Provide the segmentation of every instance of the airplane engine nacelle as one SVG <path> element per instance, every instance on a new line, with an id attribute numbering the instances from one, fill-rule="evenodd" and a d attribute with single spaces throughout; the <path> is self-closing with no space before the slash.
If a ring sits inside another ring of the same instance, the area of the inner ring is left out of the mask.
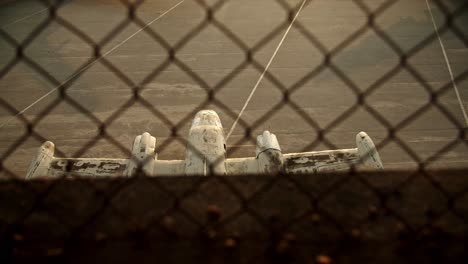
<path id="1" fill-rule="evenodd" d="M 153 173 L 155 160 L 157 159 L 157 155 L 155 151 L 156 143 L 156 138 L 152 136 L 147 132 L 144 132 L 143 134 L 136 137 L 133 144 L 132 151 L 132 157 L 129 162 L 127 169 L 124 174 L 127 176 L 132 176 L 136 171 L 138 167 L 141 167 L 143 172 L 148 175 L 150 175 Z"/>
<path id="2" fill-rule="evenodd" d="M 273 175 L 282 172 L 283 168 L 283 159 L 281 150 L 276 136 L 268 131 L 264 131 L 263 134 L 257 137 L 256 156 L 258 164 L 258 172 L 264 174 L 269 174 Z"/>
<path id="3" fill-rule="evenodd" d="M 51 163 L 54 157 L 55 146 L 52 142 L 48 141 L 47 141 L 41 145 L 35 159 L 31 164 L 26 176 L 26 179 L 32 178 L 36 176 L 47 176 Z"/>
<path id="4" fill-rule="evenodd" d="M 370 137 L 365 132 L 361 132 L 356 135 L 357 153 L 361 161 L 364 166 L 369 168 L 381 170 L 384 168 L 380 157 L 375 145 Z"/>

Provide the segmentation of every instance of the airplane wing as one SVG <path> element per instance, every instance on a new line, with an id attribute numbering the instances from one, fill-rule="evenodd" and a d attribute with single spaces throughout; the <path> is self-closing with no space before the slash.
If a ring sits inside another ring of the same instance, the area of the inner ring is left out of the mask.
<path id="1" fill-rule="evenodd" d="M 340 150 L 321 151 L 283 154 L 282 157 L 282 171 L 286 173 L 298 174 L 303 173 L 316 173 L 332 171 L 338 171 L 350 169 L 352 165 L 356 163 L 358 159 L 357 153 L 357 149 L 342 149 Z M 256 174 L 260 172 L 259 158 L 255 157 L 248 158 L 242 158 L 226 159 L 226 170 L 228 175 L 241 175 Z"/>
<path id="2" fill-rule="evenodd" d="M 381 170 L 383 167 L 380 157 L 372 140 L 365 132 L 361 132 L 356 135 L 356 142 L 357 148 L 319 151 L 286 154 L 282 154 L 276 136 L 267 131 L 257 137 L 257 144 L 256 157 L 248 158 L 226 159 L 226 169 L 228 175 L 256 174 L 257 173 L 273 174 L 282 172 L 289 173 L 306 173 L 306 174 L 348 170 L 355 166 Z"/>
<path id="3" fill-rule="evenodd" d="M 256 157 L 223 159 L 226 175 L 266 174 L 271 175 L 282 173 L 315 173 L 348 170 L 354 166 L 363 166 L 378 169 L 384 169 L 374 143 L 366 133 L 360 132 L 356 137 L 357 148 L 282 154 L 276 136 L 268 131 L 257 137 Z M 27 179 L 44 176 L 49 177 L 75 176 L 82 177 L 103 177 L 132 176 L 140 169 L 149 176 L 193 175 L 187 171 L 187 166 L 192 160 L 158 160 L 155 151 L 156 139 L 148 133 L 144 133 L 135 138 L 133 146 L 131 159 L 120 159 L 68 158 L 60 158 L 54 157 L 55 145 L 47 140 L 40 148 L 35 160 L 32 162 L 26 177 Z M 203 165 L 206 172 L 201 175 L 207 175 L 207 168 L 209 160 L 205 158 Z"/>
<path id="4" fill-rule="evenodd" d="M 92 177 L 108 177 L 123 176 L 127 170 L 128 166 L 128 159 L 108 159 L 64 158 L 57 158 L 53 157 L 51 160 L 41 159 L 37 159 L 31 166 L 26 177 L 27 179 L 35 177 L 45 176 L 50 177 L 74 176 L 85 177 L 87 176 Z"/>
<path id="5" fill-rule="evenodd" d="M 323 151 L 283 154 L 284 170 L 288 173 L 312 173 L 338 171 L 348 170 L 355 166 L 363 168 L 367 168 L 381 170 L 383 167 L 380 157 L 374 144 L 370 137 L 364 132 L 361 132 L 356 135 L 356 142 L 357 148 L 349 149 L 329 150 Z"/>
<path id="6" fill-rule="evenodd" d="M 314 173 L 347 170 L 351 168 L 353 164 L 356 164 L 359 159 L 357 149 L 339 149 L 341 150 L 318 151 L 314 152 L 292 153 L 283 155 L 284 169 L 286 173 Z"/>
<path id="7" fill-rule="evenodd" d="M 251 157 L 247 158 L 235 158 L 227 159 L 225 162 L 227 175 L 242 175 L 257 174 L 258 172 L 258 162 L 256 157 Z"/>
<path id="8" fill-rule="evenodd" d="M 132 150 L 132 159 L 111 159 L 103 158 L 99 159 L 93 158 L 60 158 L 54 157 L 55 145 L 49 141 L 45 142 L 40 148 L 36 157 L 31 164 L 26 176 L 26 179 L 41 177 L 61 177 L 65 176 L 84 177 L 113 177 L 130 176 L 134 174 L 141 164 L 143 170 L 147 175 L 156 176 L 163 175 L 167 176 L 174 175 L 183 175 L 185 171 L 185 160 L 172 160 L 168 161 L 162 160 L 156 160 L 155 147 L 157 140 L 148 133 L 144 133 L 135 138 Z"/>

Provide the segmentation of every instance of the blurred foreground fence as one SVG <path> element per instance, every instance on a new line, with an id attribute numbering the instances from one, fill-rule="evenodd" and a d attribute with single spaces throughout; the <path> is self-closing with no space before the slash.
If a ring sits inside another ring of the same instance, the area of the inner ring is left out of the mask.
<path id="1" fill-rule="evenodd" d="M 468 256 L 468 183 L 467 170 L 427 171 L 425 166 L 442 154 L 459 145 L 467 146 L 466 129 L 437 99 L 453 86 L 450 81 L 436 90 L 432 89 L 414 67 L 407 63 L 408 59 L 419 50 L 437 40 L 437 33 L 430 35 L 406 53 L 373 21 L 396 1 L 384 1 L 380 7 L 371 12 L 364 1 L 353 0 L 368 16 L 368 23 L 332 50 L 325 48 L 315 36 L 299 23 L 294 25 L 324 56 L 324 62 L 292 87 L 282 87 L 268 71 L 265 77 L 277 85 L 285 97 L 278 105 L 288 104 L 320 134 L 315 144 L 326 142 L 327 132 L 361 108 L 367 111 L 389 130 L 388 136 L 380 145 L 395 142 L 420 164 L 420 169 L 416 172 L 392 171 L 376 173 L 356 172 L 341 174 L 219 177 L 173 177 L 151 178 L 143 176 L 121 179 L 68 179 L 23 181 L 9 180 L 0 183 L 0 262 L 11 260 L 29 262 L 34 260 L 77 262 L 101 260 L 117 262 L 221 262 L 353 263 L 357 262 L 402 263 L 416 262 L 433 263 L 465 263 Z M 57 87 L 60 95 L 32 121 L 23 117 L 21 110 L 0 98 L 0 106 L 24 123 L 29 131 L 0 156 L 1 163 L 29 137 L 46 140 L 33 129 L 58 103 L 66 102 L 91 119 L 101 131 L 95 140 L 84 146 L 80 154 L 103 137 L 121 149 L 128 150 L 106 132 L 106 127 L 135 102 L 139 102 L 175 131 L 208 103 L 218 106 L 234 119 L 238 114 L 215 99 L 216 92 L 238 73 L 236 69 L 213 88 L 177 58 L 177 51 L 208 25 L 214 25 L 246 53 L 245 60 L 238 68 L 252 65 L 261 72 L 266 68 L 253 59 L 252 54 L 282 32 L 289 25 L 300 5 L 290 6 L 287 1 L 277 0 L 289 15 L 282 26 L 269 34 L 254 48 L 249 47 L 212 15 L 227 1 L 220 0 L 210 7 L 202 0 L 197 0 L 206 11 L 206 19 L 173 48 L 134 14 L 141 1 L 122 1 L 128 8 L 128 18 L 100 42 L 96 42 L 56 13 L 63 1 L 42 1 L 49 9 L 49 18 L 20 43 L 0 29 L 0 37 L 16 48 L 16 57 L 0 71 L 1 79 L 19 62 L 26 63 Z M 119 110 L 103 122 L 67 94 L 67 88 L 79 77 L 79 73 L 62 84 L 22 52 L 51 21 L 58 23 L 95 48 L 94 57 L 81 67 L 80 71 L 98 60 L 133 90 L 134 96 Z M 144 80 L 149 81 L 170 64 L 175 64 L 206 90 L 207 100 L 178 124 L 173 124 L 155 107 L 140 97 L 141 85 L 134 83 L 102 56 L 100 48 L 111 40 L 128 23 L 135 23 L 165 48 L 170 56 Z M 372 87 L 362 91 L 330 59 L 361 36 L 366 30 L 372 30 L 400 56 L 400 64 L 379 79 Z M 324 68 L 329 69 L 345 83 L 356 96 L 356 105 L 325 128 L 321 128 L 303 111 L 289 99 L 290 94 Z M 406 70 L 427 89 L 430 101 L 394 127 L 365 101 L 366 97 L 402 69 Z M 407 144 L 396 136 L 396 132 L 430 108 L 435 107 L 459 129 L 459 137 L 428 159 L 421 161 Z M 451 31 L 468 47 L 468 39 L 452 21 L 467 9 L 467 2 L 455 11 L 448 10 L 443 1 L 432 1 L 446 16 L 445 24 L 439 28 L 440 32 Z M 276 105 L 255 123 L 255 128 L 279 110 Z M 468 75 L 466 71 L 455 77 L 455 82 L 461 82 Z M 4 166 L 0 166 L 2 172 L 15 175 Z M 251 131 L 240 120 L 246 131 Z M 245 138 L 252 140 L 249 132 Z"/>
<path id="2" fill-rule="evenodd" d="M 468 245 L 468 179 L 465 171 L 452 170 L 427 173 L 390 172 L 350 174 L 284 175 L 273 177 L 256 175 L 233 177 L 141 177 L 110 179 L 82 179 L 17 181 L 5 182 L 0 185 L 0 221 L 2 225 L 1 255 L 5 259 L 11 258 L 19 262 L 39 261 L 82 262 L 92 261 L 152 263 L 156 262 L 173 263 L 217 263 L 221 262 L 238 263 L 424 263 L 465 263 L 468 256 L 466 249 Z"/>

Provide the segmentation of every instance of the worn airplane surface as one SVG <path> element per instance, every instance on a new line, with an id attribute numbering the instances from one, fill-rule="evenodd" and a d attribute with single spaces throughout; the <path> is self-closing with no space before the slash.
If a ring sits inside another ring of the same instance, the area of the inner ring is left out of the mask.
<path id="1" fill-rule="evenodd" d="M 358 133 L 356 137 L 357 148 L 282 154 L 280 146 L 276 136 L 267 130 L 257 137 L 256 152 L 254 157 L 242 158 L 225 158 L 226 146 L 223 128 L 219 117 L 215 111 L 209 110 L 202 110 L 196 114 L 189 132 L 185 160 L 158 160 L 156 150 L 156 138 L 146 132 L 136 137 L 132 149 L 132 157 L 128 159 L 90 158 L 54 158 L 54 144 L 48 140 L 41 146 L 37 155 L 30 166 L 26 178 L 73 176 L 85 177 L 112 176 L 131 176 L 141 172 L 151 176 L 192 175 L 231 175 L 262 174 L 273 175 L 281 173 L 318 173 L 322 172 L 348 170 L 355 166 L 363 166 L 374 169 L 383 169 L 382 163 L 373 141 L 365 132 Z"/>

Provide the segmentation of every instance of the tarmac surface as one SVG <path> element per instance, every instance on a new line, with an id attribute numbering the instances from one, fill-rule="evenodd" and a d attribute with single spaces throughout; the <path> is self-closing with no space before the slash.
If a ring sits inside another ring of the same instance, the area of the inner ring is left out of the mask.
<path id="1" fill-rule="evenodd" d="M 100 49 L 105 58 L 80 71 L 80 67 L 93 58 L 94 47 L 61 24 L 53 21 L 48 24 L 49 10 L 39 1 L 7 1 L 0 5 L 0 28 L 20 44 L 36 29 L 42 27 L 22 52 L 60 83 L 79 73 L 66 90 L 66 94 L 103 123 L 125 105 L 127 107 L 106 128 L 109 135 L 127 149 L 131 147 L 134 137 L 146 131 L 157 137 L 159 159 L 183 159 L 185 154 L 184 138 L 197 108 L 217 110 L 227 133 L 262 73 L 257 67 L 245 64 L 246 52 L 216 25 L 226 28 L 248 48 L 256 47 L 251 57 L 263 67 L 267 65 L 290 23 L 287 12 L 279 2 L 298 8 L 302 0 L 227 0 L 212 14 L 216 22 L 200 28 L 207 16 L 202 4 L 192 0 L 145 1 L 134 11 L 140 25 L 127 21 L 128 8 L 119 1 L 103 0 L 82 0 L 66 1 L 57 11 L 58 16 L 97 43 L 107 40 Z M 449 64 L 445 59 L 437 37 L 406 60 L 417 72 L 421 81 L 399 66 L 400 58 L 375 30 L 367 29 L 330 59 L 334 66 L 315 71 L 324 61 L 324 55 L 300 30 L 305 30 L 328 51 L 335 49 L 367 24 L 367 14 L 353 1 L 331 0 L 309 0 L 303 7 L 268 69 L 269 73 L 263 78 L 241 118 L 250 126 L 254 137 L 266 129 L 277 135 L 283 153 L 355 147 L 355 135 L 361 131 L 367 132 L 379 147 L 380 155 L 386 168 L 414 168 L 430 159 L 429 167 L 466 167 L 468 160 L 468 139 L 459 140 L 459 134 L 468 126 L 462 112 L 468 110 L 468 80 L 457 81 L 461 104 L 451 83 L 449 66 L 455 78 L 468 70 L 468 48 L 454 33 L 442 31 L 440 35 Z M 70 157 L 127 157 L 126 153 L 105 139 L 98 140 L 89 148 L 85 146 L 100 134 L 96 123 L 78 109 L 63 101 L 48 112 L 34 127 L 34 131 L 54 143 L 61 154 Z M 34 120 L 60 97 L 55 84 L 24 62 L 17 63 L 7 72 L 2 71 L 16 56 L 16 49 L 0 36 L 0 97 L 20 112 L 49 92 L 51 93 L 24 112 L 25 119 Z M 424 0 L 397 1 L 375 18 L 374 24 L 405 52 L 411 50 L 421 41 L 435 33 L 431 15 Z M 42 141 L 34 138 L 22 138 L 28 128 L 0 103 L 0 153 L 3 167 L 19 176 L 23 176 Z M 242 140 L 245 128 L 239 123 L 227 143 L 230 157 L 254 156 L 255 151 L 254 140 Z M 141 88 L 140 97 L 174 124 L 180 123 L 177 140 L 169 139 L 172 128 L 140 103 L 127 103 L 134 95 L 129 83 Z M 155 74 L 156 70 L 169 59 L 168 51 L 145 30 L 138 32 L 147 23 L 149 28 L 169 46 L 177 46 L 175 56 L 180 63 L 172 63 Z M 365 91 L 387 73 L 398 68 L 396 72 L 365 97 L 366 107 L 355 107 L 358 102 L 356 94 L 349 86 L 351 82 L 358 91 Z M 400 141 L 384 141 L 389 134 L 388 128 L 368 110 L 373 109 L 392 126 L 399 126 L 396 135 Z M 317 129 L 298 113 L 297 108 L 322 129 L 326 129 L 324 135 L 330 144 L 313 144 L 317 139 Z M 468 8 L 452 21 L 468 37 Z M 432 99 L 426 88 L 438 91 L 443 85 L 447 87 L 438 99 L 438 104 L 423 108 Z M 441 11 L 429 0 L 435 23 L 440 27 L 445 23 Z M 387 1 L 362 1 L 372 12 Z M 451 10 L 456 10 L 464 1 L 448 0 L 443 2 Z M 283 103 L 284 96 L 277 83 L 290 90 L 289 103 Z M 104 65 L 103 61 L 110 63 L 128 78 L 127 83 L 111 68 Z M 105 37 L 121 24 L 126 25 L 109 39 Z M 207 92 L 212 89 L 216 100 L 209 102 Z M 422 112 L 409 122 L 400 123 L 417 112 Z M 312 72 L 316 73 L 304 82 L 299 81 Z M 275 29 L 277 34 L 262 42 Z M 218 1 L 205 1 L 210 7 Z M 450 148 L 443 148 L 453 142 L 459 142 Z M 346 77 L 336 75 L 336 69 Z M 235 77 L 227 79 L 234 71 Z M 398 143 L 404 142 L 406 149 Z"/>

